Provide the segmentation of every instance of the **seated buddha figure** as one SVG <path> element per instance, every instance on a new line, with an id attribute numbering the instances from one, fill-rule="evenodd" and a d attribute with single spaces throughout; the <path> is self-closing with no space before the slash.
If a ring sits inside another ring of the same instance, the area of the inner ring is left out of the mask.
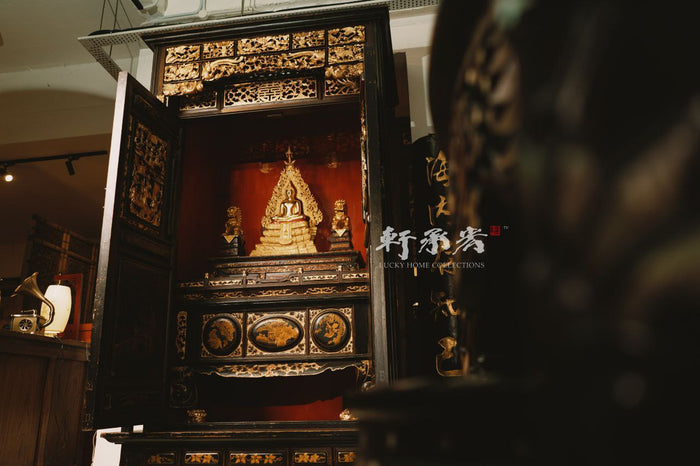
<path id="1" fill-rule="evenodd" d="M 293 183 L 289 182 L 285 192 L 285 198 L 281 201 L 276 215 L 271 217 L 271 221 L 268 226 L 263 228 L 260 242 L 250 254 L 252 256 L 300 254 L 317 252 L 311 236 L 308 217 L 304 215 L 303 204 L 296 196 L 297 191 Z"/>

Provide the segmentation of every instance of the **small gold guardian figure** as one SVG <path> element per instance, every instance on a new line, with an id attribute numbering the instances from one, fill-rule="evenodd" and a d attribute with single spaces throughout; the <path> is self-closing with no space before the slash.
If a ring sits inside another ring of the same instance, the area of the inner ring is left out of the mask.
<path id="1" fill-rule="evenodd" d="M 243 255 L 244 251 L 244 240 L 242 226 L 242 214 L 241 209 L 237 206 L 230 206 L 227 210 L 227 217 L 224 226 L 224 231 L 222 235 L 223 243 L 221 250 L 222 255 L 229 256 L 236 256 Z"/>
<path id="2" fill-rule="evenodd" d="M 347 250 L 352 250 L 350 218 L 347 216 L 346 207 L 346 200 L 340 199 L 335 201 L 334 215 L 331 222 L 331 233 L 328 239 L 330 243 L 330 251 Z"/>

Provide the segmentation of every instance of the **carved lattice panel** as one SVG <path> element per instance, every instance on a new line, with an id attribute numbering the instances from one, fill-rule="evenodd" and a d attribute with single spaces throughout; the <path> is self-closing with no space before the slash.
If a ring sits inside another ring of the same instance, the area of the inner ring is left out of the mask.
<path id="1" fill-rule="evenodd" d="M 292 78 L 273 81 L 256 82 L 236 84 L 224 90 L 224 107 L 228 107 L 273 102 L 277 102 L 316 98 L 318 94 L 316 81 L 314 78 L 307 77 L 303 78 Z"/>
<path id="2" fill-rule="evenodd" d="M 207 91 L 193 95 L 183 97 L 180 103 L 180 110 L 212 109 L 217 107 L 217 99 L 218 93 L 215 89 L 210 91 Z"/>

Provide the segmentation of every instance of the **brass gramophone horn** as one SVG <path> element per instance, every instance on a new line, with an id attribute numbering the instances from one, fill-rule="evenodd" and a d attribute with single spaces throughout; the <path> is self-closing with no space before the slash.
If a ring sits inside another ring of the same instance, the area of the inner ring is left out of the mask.
<path id="1" fill-rule="evenodd" d="M 41 329 L 50 325 L 54 318 L 55 310 L 54 306 L 44 295 L 40 290 L 37 281 L 38 272 L 35 272 L 28 277 L 16 288 L 11 296 L 14 297 L 21 294 L 33 297 L 38 299 L 45 303 L 49 306 L 49 319 L 43 324 L 41 324 L 41 317 L 38 318 L 38 328 Z"/>

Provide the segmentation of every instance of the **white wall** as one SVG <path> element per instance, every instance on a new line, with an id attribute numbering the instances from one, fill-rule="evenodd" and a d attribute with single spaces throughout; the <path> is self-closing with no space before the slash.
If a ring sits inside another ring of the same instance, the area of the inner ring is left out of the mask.
<path id="1" fill-rule="evenodd" d="M 435 21 L 437 13 L 436 8 L 424 8 L 417 10 L 410 10 L 391 13 L 390 25 L 392 38 L 392 44 L 395 52 L 405 52 L 406 56 L 411 120 L 411 132 L 413 141 L 435 131 L 429 110 L 428 89 L 427 83 L 430 49 Z"/>

